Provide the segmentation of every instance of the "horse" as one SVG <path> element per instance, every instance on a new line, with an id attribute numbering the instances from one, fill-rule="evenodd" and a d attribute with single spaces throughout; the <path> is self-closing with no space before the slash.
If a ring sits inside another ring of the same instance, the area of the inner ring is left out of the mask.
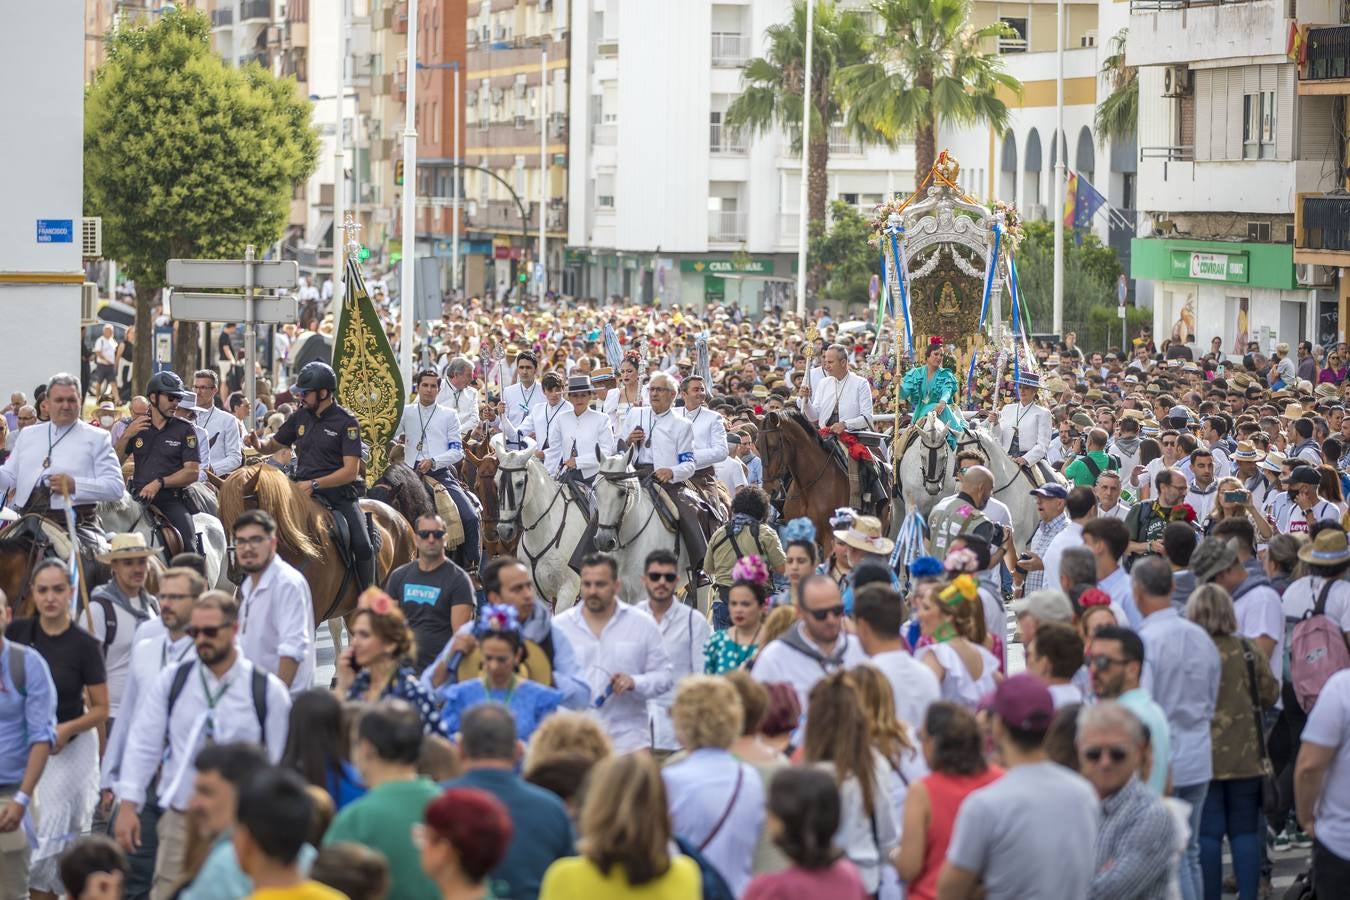
<path id="1" fill-rule="evenodd" d="M 155 521 L 148 516 L 143 505 L 132 497 L 129 492 L 124 491 L 120 500 L 100 502 L 97 508 L 100 519 L 108 533 L 137 533 L 143 536 L 148 546 L 163 549 L 163 540 Z M 224 529 L 218 518 L 205 512 L 198 512 L 192 518 L 195 530 L 201 537 L 202 553 L 205 563 L 207 584 L 211 587 L 233 593 L 235 585 L 229 581 L 227 558 L 228 547 Z M 186 547 L 185 552 L 196 552 L 197 547 Z"/>
<path id="2" fill-rule="evenodd" d="M 68 540 L 50 534 L 55 528 L 63 537 L 67 532 L 63 525 L 55 525 L 39 516 L 31 515 L 7 517 L 0 535 L 0 585 L 16 618 L 35 615 L 35 608 L 28 594 L 31 571 L 41 561 L 50 557 L 60 557 Z M 92 557 L 97 548 L 87 548 L 82 562 L 82 583 L 86 591 L 106 582 L 111 576 L 111 568 Z"/>
<path id="3" fill-rule="evenodd" d="M 332 514 L 293 483 L 276 467 L 264 464 L 248 464 L 237 469 L 226 478 L 220 493 L 221 522 L 230 525 L 247 509 L 266 510 L 277 522 L 278 553 L 287 562 L 302 572 L 310 586 L 316 624 L 346 615 L 354 610 L 360 591 L 354 574 L 350 572 L 336 544 Z M 392 506 L 366 497 L 360 501 L 360 509 L 372 518 L 376 535 L 376 581 L 382 584 L 393 569 L 415 558 L 416 550 L 411 526 Z"/>
<path id="4" fill-rule="evenodd" d="M 527 438 L 523 450 L 511 451 L 506 450 L 503 435 L 493 436 L 491 444 L 497 460 L 496 484 L 499 513 L 496 532 L 505 540 L 518 539 L 516 555 L 532 574 L 536 589 L 541 598 L 553 604 L 555 612 L 561 612 L 575 602 L 580 590 L 579 576 L 570 567 L 571 558 L 587 529 L 589 511 L 575 500 L 570 490 L 550 477 L 535 453 L 535 443 Z"/>
<path id="5" fill-rule="evenodd" d="M 473 492 L 481 504 L 480 521 L 484 553 L 486 558 L 516 555 L 520 535 L 514 532 L 510 541 L 502 537 L 498 527 L 501 520 L 497 498 L 496 477 L 500 463 L 488 443 L 484 442 L 476 448 L 465 446 L 466 470 L 472 469 Z"/>
<path id="6" fill-rule="evenodd" d="M 410 523 L 415 525 L 422 515 L 434 515 L 436 511 L 426 488 L 418 474 L 406 466 L 392 460 L 380 476 L 367 490 L 367 498 L 387 504 L 395 509 Z"/>
<path id="7" fill-rule="evenodd" d="M 678 543 L 677 591 L 686 587 L 691 566 L 687 547 L 665 525 L 649 492 L 643 488 L 631 463 L 635 445 L 627 450 L 601 459 L 595 491 L 598 526 L 595 537 L 596 549 L 613 553 L 619 564 L 620 596 L 634 601 L 647 595 L 644 583 L 644 563 L 649 553 L 657 549 L 676 550 Z M 695 560 L 691 565 L 701 565 L 704 560 Z"/>
<path id="8" fill-rule="evenodd" d="M 797 513 L 810 519 L 814 524 L 825 558 L 829 558 L 833 542 L 830 520 L 836 509 L 849 504 L 851 494 L 848 473 L 818 436 L 817 429 L 798 412 L 766 413 L 761 421 L 756 439 L 756 450 L 763 464 L 763 487 L 770 494 L 781 488 L 786 494 L 785 514 Z M 889 528 L 890 506 L 889 499 L 883 507 L 882 528 Z"/>

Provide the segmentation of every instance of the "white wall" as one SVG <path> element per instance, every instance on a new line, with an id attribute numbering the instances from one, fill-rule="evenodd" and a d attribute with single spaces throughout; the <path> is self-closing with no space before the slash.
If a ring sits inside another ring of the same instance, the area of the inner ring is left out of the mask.
<path id="1" fill-rule="evenodd" d="M 1277 62 L 1284 60 L 1288 31 L 1287 0 L 1253 0 L 1253 2 L 1232 3 L 1148 12 L 1139 10 L 1131 15 L 1127 52 L 1128 65 L 1147 66 L 1169 64 L 1195 64 L 1209 61 L 1248 58 L 1254 61 Z M 1299 0 L 1297 8 L 1300 22 L 1330 22 L 1333 7 L 1329 0 Z"/>
<path id="2" fill-rule="evenodd" d="M 80 240 L 82 201 L 84 5 L 82 0 L 48 0 L 10 5 L 0 37 L 0 84 L 11 86 L 5 96 L 5 131 L 13 139 L 0 141 L 0 272 L 13 280 L 0 281 L 0 317 L 13 347 L 22 346 L 23 352 L 0 353 L 0 392 L 31 389 L 58 371 L 79 372 Z M 74 230 L 72 243 L 37 244 L 37 219 L 70 219 Z M 73 276 L 74 284 L 22 284 L 22 278 L 40 273 Z"/>

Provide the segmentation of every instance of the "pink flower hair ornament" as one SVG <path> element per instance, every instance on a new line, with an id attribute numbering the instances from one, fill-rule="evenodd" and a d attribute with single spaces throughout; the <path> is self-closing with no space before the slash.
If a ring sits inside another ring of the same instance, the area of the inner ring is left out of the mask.
<path id="1" fill-rule="evenodd" d="M 972 550 L 963 547 L 952 550 L 948 553 L 944 561 L 944 567 L 948 572 L 971 573 L 978 571 L 978 557 Z"/>
<path id="2" fill-rule="evenodd" d="M 730 571 L 733 581 L 749 581 L 766 588 L 770 582 L 770 573 L 767 565 L 763 558 L 757 555 L 751 554 L 737 560 Z"/>
<path id="3" fill-rule="evenodd" d="M 364 609 L 381 616 L 387 616 L 397 609 L 397 605 L 389 595 L 379 588 L 373 586 L 366 589 L 360 596 L 358 600 L 358 609 Z"/>

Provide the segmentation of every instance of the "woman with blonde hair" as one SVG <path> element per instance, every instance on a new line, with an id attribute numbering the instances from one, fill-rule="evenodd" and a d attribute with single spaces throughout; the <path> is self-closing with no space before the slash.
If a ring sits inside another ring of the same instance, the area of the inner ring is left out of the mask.
<path id="1" fill-rule="evenodd" d="M 776 773 L 789 766 L 788 758 L 777 748 L 771 745 L 760 732 L 771 702 L 769 689 L 745 671 L 735 671 L 723 677 L 738 692 L 744 713 L 741 734 L 731 743 L 730 750 L 735 756 L 755 769 L 767 791 Z M 756 875 L 780 871 L 788 867 L 790 861 L 775 844 L 767 826 L 760 834 L 754 853 L 752 869 Z"/>
<path id="2" fill-rule="evenodd" d="M 525 763 L 526 776 L 541 763 L 551 757 L 569 754 L 580 754 L 595 763 L 613 755 L 613 748 L 608 736 L 595 719 L 581 712 L 560 709 L 542 722 L 532 735 L 527 748 Z"/>
<path id="3" fill-rule="evenodd" d="M 337 668 L 337 694 L 345 699 L 374 703 L 390 696 L 408 702 L 421 715 L 425 733 L 450 738 L 449 733 L 431 693 L 420 683 L 417 672 L 410 662 L 416 646 L 414 636 L 401 610 L 389 595 L 377 588 L 371 586 L 358 599 L 358 608 L 350 620 L 351 642 L 341 654 Z"/>
<path id="4" fill-rule="evenodd" d="M 985 695 L 993 691 L 998 677 L 999 660 L 982 644 L 985 630 L 977 582 L 968 574 L 961 574 L 947 583 L 922 583 L 915 595 L 915 607 L 922 637 L 914 657 L 930 668 L 939 680 L 942 698 L 961 703 L 973 709 Z"/>
<path id="5" fill-rule="evenodd" d="M 1203 534 L 1207 536 L 1212 534 L 1217 523 L 1226 519 L 1237 518 L 1245 518 L 1252 523 L 1259 539 L 1267 540 L 1274 534 L 1268 519 L 1253 506 L 1251 493 L 1237 477 L 1227 476 L 1219 480 L 1216 487 L 1214 504 L 1202 525 Z M 1227 500 L 1228 496 L 1242 495 L 1243 499 Z"/>
<path id="6" fill-rule="evenodd" d="M 595 767 L 588 780 L 582 805 L 578 845 L 581 855 L 556 860 L 545 873 L 539 893 L 540 900 L 695 900 L 701 896 L 701 876 L 697 864 L 687 856 L 671 854 L 672 835 L 665 788 L 656 763 L 645 753 L 606 758 Z"/>
<path id="7" fill-rule="evenodd" d="M 868 894 L 876 894 L 881 886 L 886 857 L 899 840 L 896 812 L 890 804 L 885 773 L 888 765 L 873 745 L 868 721 L 857 688 L 847 672 L 838 672 L 819 681 L 810 692 L 803 748 L 803 761 L 833 773 L 840 790 L 842 814 L 838 840 L 845 854 L 857 866 Z"/>

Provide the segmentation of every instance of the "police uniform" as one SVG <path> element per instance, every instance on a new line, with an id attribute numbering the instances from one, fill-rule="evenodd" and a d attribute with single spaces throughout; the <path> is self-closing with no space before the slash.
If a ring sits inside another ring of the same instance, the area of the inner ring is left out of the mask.
<path id="1" fill-rule="evenodd" d="M 590 484 L 599 470 L 599 462 L 596 457 L 596 448 L 605 456 L 613 455 L 616 451 L 617 442 L 608 415 L 588 408 L 580 417 L 569 406 L 554 419 L 550 428 L 544 462 L 547 470 L 556 477 L 567 470 L 563 467 L 566 461 L 574 458 L 581 478 Z"/>
<path id="2" fill-rule="evenodd" d="M 453 409 L 435 402 L 430 407 L 416 402 L 406 406 L 394 437 L 403 436 L 406 441 L 404 464 L 413 469 L 421 461 L 430 459 L 433 467 L 427 474 L 445 487 L 458 512 L 464 532 L 464 543 L 454 552 L 460 565 L 466 568 L 481 562 L 480 515 L 455 473 L 455 467 L 464 457 L 459 418 Z"/>
<path id="3" fill-rule="evenodd" d="M 724 499 L 719 489 L 715 466 L 728 456 L 725 424 L 721 415 L 705 406 L 701 406 L 694 411 L 684 410 L 684 416 L 693 428 L 693 437 L 695 472 L 690 481 L 711 504 L 724 506 L 728 498 Z"/>
<path id="4" fill-rule="evenodd" d="M 506 407 L 506 418 L 514 428 L 519 429 L 535 410 L 547 407 L 547 402 L 544 390 L 537 379 L 528 389 L 518 382 L 508 385 L 502 393 L 502 399 Z M 503 426 L 504 434 L 507 429 Z"/>
<path id="5" fill-rule="evenodd" d="M 171 476 L 182 470 L 186 464 L 200 462 L 199 440 L 193 423 L 175 417 L 167 420 L 161 429 L 149 424 L 130 440 L 128 449 L 135 462 L 135 471 L 131 483 L 131 494 L 139 496 L 141 490 L 151 483 Z M 161 481 L 160 489 L 148 504 L 161 512 L 171 522 L 182 538 L 182 547 L 185 552 L 196 552 L 195 529 L 190 512 L 184 502 L 184 489 L 165 487 Z"/>
<path id="6" fill-rule="evenodd" d="M 361 458 L 362 448 L 359 422 L 349 411 L 334 402 L 318 416 L 302 405 L 282 425 L 272 437 L 277 443 L 294 449 L 296 459 L 294 481 L 310 482 L 342 469 L 346 457 Z M 326 501 L 336 515 L 341 515 L 347 523 L 351 552 L 357 563 L 357 571 L 367 585 L 375 581 L 373 552 L 367 527 L 359 506 L 359 499 L 364 491 L 359 480 L 341 486 L 317 489 L 313 492 L 315 497 Z"/>
<path id="7" fill-rule="evenodd" d="M 18 430 L 11 453 L 0 468 L 0 497 L 13 490 L 13 506 L 24 512 L 42 512 L 45 507 L 64 511 L 67 500 L 58 493 L 48 494 L 47 485 L 50 474 L 72 475 L 75 483 L 71 503 L 82 517 L 92 519 L 97 502 L 120 500 L 125 489 L 119 462 L 107 431 L 78 420 L 63 429 L 50 421 Z"/>
<path id="8" fill-rule="evenodd" d="M 209 468 L 217 476 L 223 478 L 242 464 L 242 435 L 238 421 L 227 411 L 214 406 L 202 413 L 198 413 L 196 423 L 207 433 L 205 458 L 203 462 L 203 469 Z"/>

